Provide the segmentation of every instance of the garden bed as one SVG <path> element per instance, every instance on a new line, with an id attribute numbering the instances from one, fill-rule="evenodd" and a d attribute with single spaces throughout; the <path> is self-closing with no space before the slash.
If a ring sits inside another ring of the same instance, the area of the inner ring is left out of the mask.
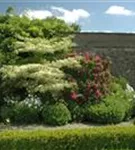
<path id="1" fill-rule="evenodd" d="M 1 40 L 0 45 L 0 98 L 0 126 L 0 149 L 11 150 L 93 150 L 128 149 L 135 150 L 135 126 L 129 120 L 135 118 L 135 90 L 129 85 L 127 79 L 115 77 L 111 74 L 110 61 L 106 58 L 90 53 L 78 54 L 72 50 L 73 45 L 74 45 L 72 36 L 63 34 L 63 31 L 75 33 L 79 26 L 66 24 L 65 22 L 55 18 L 48 18 L 44 20 L 31 20 L 25 16 L 21 17 L 19 16 L 1 15 L 0 36 Z M 107 124 L 118 124 L 113 127 Z"/>
<path id="2" fill-rule="evenodd" d="M 135 93 L 133 88 L 129 85 L 127 80 L 122 77 L 114 77 L 111 72 L 111 63 L 109 59 L 89 52 L 83 53 L 76 53 L 72 48 L 76 45 L 73 42 L 74 35 L 64 34 L 64 30 L 67 33 L 74 33 L 80 30 L 78 25 L 71 25 L 57 18 L 47 18 L 44 20 L 30 19 L 25 16 L 23 16 L 3 14 L 0 20 L 0 64 L 0 122 L 7 124 L 27 125 L 36 124 L 55 126 L 61 126 L 75 122 L 80 122 L 82 123 L 86 121 L 90 123 L 111 124 L 117 124 L 135 117 Z"/>

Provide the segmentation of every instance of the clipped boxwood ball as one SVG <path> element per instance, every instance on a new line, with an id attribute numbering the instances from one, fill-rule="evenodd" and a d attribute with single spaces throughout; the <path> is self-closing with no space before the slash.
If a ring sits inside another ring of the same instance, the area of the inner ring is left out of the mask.
<path id="1" fill-rule="evenodd" d="M 52 104 L 44 106 L 42 113 L 43 122 L 50 125 L 64 125 L 68 123 L 71 119 L 71 115 L 70 112 L 66 106 L 62 103 L 55 103 L 57 104 Z"/>
<path id="2" fill-rule="evenodd" d="M 115 100 L 110 100 L 112 99 L 105 101 L 107 102 L 102 102 L 98 104 L 89 106 L 87 109 L 87 116 L 88 120 L 90 120 L 96 123 L 118 123 L 122 121 L 123 121 L 124 118 L 126 113 L 126 109 L 123 104 L 120 103 L 122 102 Z"/>

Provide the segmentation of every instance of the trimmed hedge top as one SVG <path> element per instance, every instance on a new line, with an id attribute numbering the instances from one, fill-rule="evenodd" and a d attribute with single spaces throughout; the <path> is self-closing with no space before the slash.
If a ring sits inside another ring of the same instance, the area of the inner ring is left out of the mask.
<path id="1" fill-rule="evenodd" d="M 91 128 L 87 129 L 68 129 L 52 130 L 46 131 L 48 130 L 23 131 L 25 130 L 7 131 L 1 131 L 0 134 L 0 148 L 3 150 L 3 149 L 10 150 L 60 150 L 91 150 L 112 149 L 127 149 L 125 148 L 131 149 L 135 149 L 135 127 L 129 126 L 131 127 L 122 127 L 110 126 L 108 127 Z"/>

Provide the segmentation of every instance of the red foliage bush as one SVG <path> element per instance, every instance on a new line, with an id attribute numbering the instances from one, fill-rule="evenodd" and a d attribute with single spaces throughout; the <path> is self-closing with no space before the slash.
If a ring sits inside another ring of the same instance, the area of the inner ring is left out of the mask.
<path id="1" fill-rule="evenodd" d="M 103 96 L 104 97 L 109 91 L 109 84 L 111 80 L 111 75 L 109 67 L 110 69 L 110 64 L 108 60 L 97 55 L 91 55 L 90 53 L 86 53 L 82 55 L 82 59 L 80 61 L 82 67 L 81 68 L 67 69 L 66 67 L 65 72 L 67 75 L 68 73 L 68 80 L 71 82 L 76 82 L 78 86 L 78 89 L 77 89 L 70 91 L 70 99 L 77 102 L 79 104 L 85 103 L 85 102 L 89 101 L 93 103 L 94 102 L 99 102 Z M 78 55 L 76 54 L 77 55 L 72 55 L 70 56 L 75 57 Z"/>

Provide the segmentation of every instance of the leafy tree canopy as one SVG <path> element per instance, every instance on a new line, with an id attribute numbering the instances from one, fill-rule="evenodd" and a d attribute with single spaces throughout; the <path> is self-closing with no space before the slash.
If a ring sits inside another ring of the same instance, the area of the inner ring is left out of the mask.
<path id="1" fill-rule="evenodd" d="M 44 93 L 49 92 L 53 94 L 57 97 L 59 96 L 61 91 L 65 88 L 70 88 L 75 85 L 66 81 L 65 74 L 61 69 L 66 66 L 73 67 L 73 66 L 80 67 L 79 61 L 74 58 L 70 58 L 66 57 L 67 54 L 72 52 L 72 48 L 73 44 L 72 40 L 73 38 L 73 33 L 80 30 L 79 26 L 75 24 L 70 25 L 61 20 L 54 17 L 48 18 L 42 20 L 38 19 L 34 19 L 32 20 L 25 16 L 19 16 L 14 13 L 12 16 L 14 9 L 10 7 L 7 10 L 5 15 L 0 15 L 0 62 L 1 66 L 0 71 L 0 76 L 1 84 L 0 86 L 3 97 L 9 95 L 29 93 Z"/>

